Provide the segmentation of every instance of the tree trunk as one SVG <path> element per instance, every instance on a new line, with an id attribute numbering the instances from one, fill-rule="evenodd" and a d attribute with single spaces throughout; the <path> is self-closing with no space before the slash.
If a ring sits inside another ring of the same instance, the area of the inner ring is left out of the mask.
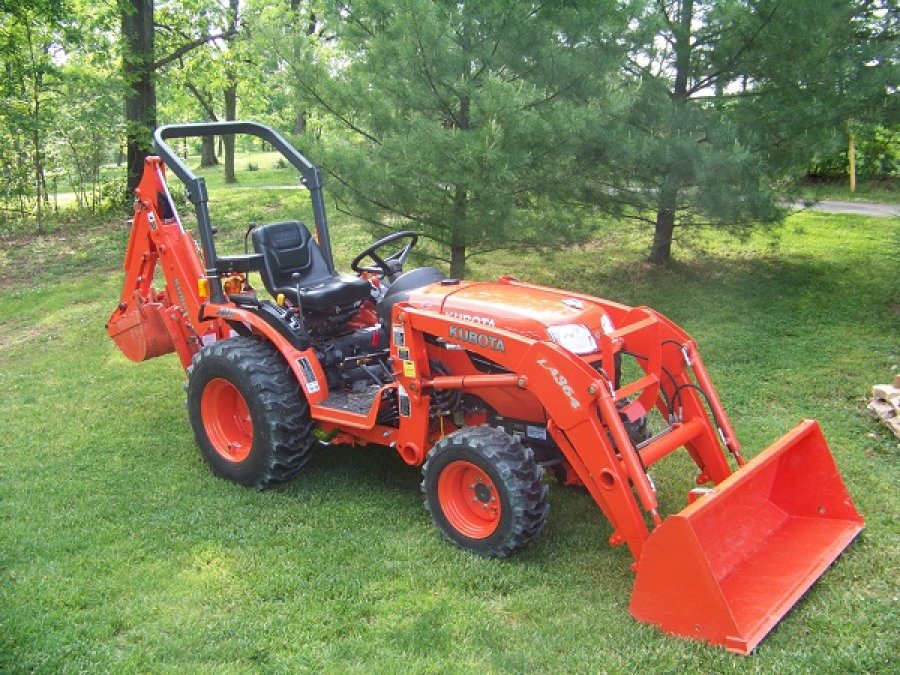
<path id="1" fill-rule="evenodd" d="M 465 269 L 467 242 L 467 212 L 468 196 L 465 186 L 457 185 L 455 189 L 453 209 L 454 213 L 451 236 L 451 267 L 450 272 L 452 278 L 463 278 L 465 274 Z M 458 116 L 454 124 L 456 128 L 467 131 L 470 127 L 470 98 L 465 95 L 461 95 Z"/>
<path id="2" fill-rule="evenodd" d="M 666 187 L 660 191 L 653 241 L 648 261 L 658 265 L 667 263 L 671 258 L 671 249 L 675 220 L 675 214 L 677 202 L 677 189 Z"/>
<path id="3" fill-rule="evenodd" d="M 188 90 L 194 97 L 203 109 L 209 121 L 216 122 L 219 120 L 212 105 L 211 98 L 205 91 L 201 91 L 194 83 L 189 80 L 184 83 Z M 216 152 L 216 137 L 212 136 L 205 136 L 201 138 L 201 144 L 200 167 L 206 167 L 217 166 L 219 163 Z"/>
<path id="4" fill-rule="evenodd" d="M 215 136 L 203 136 L 201 142 L 201 146 L 200 167 L 208 167 L 217 166 L 219 163 L 216 153 L 215 142 Z"/>
<path id="5" fill-rule="evenodd" d="M 298 103 L 298 110 L 295 118 L 294 127 L 294 134 L 301 135 L 305 133 L 307 125 L 307 114 L 305 110 L 300 108 Z"/>
<path id="6" fill-rule="evenodd" d="M 235 173 L 235 134 L 228 134 L 223 137 L 224 143 L 224 181 L 231 184 L 238 182 Z M 226 120 L 231 121 L 236 120 L 237 94 L 237 85 L 235 81 L 227 87 L 224 93 L 225 97 L 225 105 L 226 109 L 225 114 Z"/>
<path id="7" fill-rule="evenodd" d="M 122 42 L 123 48 L 122 69 L 125 91 L 127 184 L 129 196 L 133 192 L 141 178 L 144 160 L 149 152 L 152 131 L 156 125 L 156 96 L 154 76 L 154 0 L 129 0 L 122 3 Z"/>
<path id="8" fill-rule="evenodd" d="M 454 197 L 454 212 L 455 216 L 452 223 L 451 242 L 450 276 L 461 280 L 465 275 L 466 249 L 466 241 L 465 230 L 467 211 L 467 196 L 465 188 L 457 185 Z"/>
<path id="9" fill-rule="evenodd" d="M 33 144 L 33 163 L 35 183 L 36 207 L 36 229 L 38 235 L 43 234 L 43 220 L 44 172 L 42 156 L 42 141 L 40 133 L 40 75 L 36 74 L 34 82 L 34 122 L 32 138 Z"/>
<path id="10" fill-rule="evenodd" d="M 856 171 L 855 136 L 854 131 L 850 131 L 849 134 L 848 159 L 849 167 L 849 186 L 851 194 L 856 192 L 856 180 L 857 176 Z"/>
<path id="11" fill-rule="evenodd" d="M 32 88 L 31 96 L 32 100 L 32 132 L 33 158 L 32 167 L 33 171 L 36 201 L 35 213 L 37 234 L 43 234 L 43 171 L 41 127 L 41 106 L 42 76 L 43 70 L 38 66 L 33 37 L 30 23 L 25 20 L 24 24 L 30 61 Z"/>
<path id="12" fill-rule="evenodd" d="M 675 80 L 671 96 L 674 106 L 672 122 L 669 132 L 673 137 L 679 133 L 679 127 L 683 116 L 681 111 L 686 104 L 691 62 L 691 26 L 693 15 L 693 0 L 681 0 L 678 25 L 673 26 L 675 58 Z M 658 265 L 667 263 L 671 258 L 671 250 L 679 192 L 679 179 L 675 174 L 679 168 L 669 165 L 664 167 L 665 174 L 662 187 L 659 193 L 654 236 L 648 261 Z"/>
<path id="13" fill-rule="evenodd" d="M 225 106 L 225 120 L 230 121 L 236 120 L 237 108 L 237 76 L 233 66 L 227 69 L 227 85 L 224 92 Z M 232 184 L 237 182 L 235 171 L 235 134 L 224 135 L 224 182 Z M 229 0 L 229 27 L 231 31 L 236 32 L 238 27 L 239 0 Z"/>
<path id="14" fill-rule="evenodd" d="M 461 279 L 465 277 L 465 272 L 466 250 L 465 244 L 453 244 L 451 247 L 451 254 L 450 277 L 456 279 Z"/>
<path id="15" fill-rule="evenodd" d="M 306 20 L 305 34 L 307 38 L 315 34 L 316 30 L 317 19 L 314 12 L 307 13 L 307 8 L 302 7 L 302 0 L 290 0 L 290 6 L 292 13 L 292 23 Z M 307 111 L 305 107 L 305 101 L 298 87 L 295 90 L 295 110 L 294 133 L 300 135 L 305 133 L 307 126 Z M 293 49 L 295 61 L 300 62 L 300 52 L 299 43 L 295 40 Z M 294 29 L 293 25 L 289 28 Z"/>
<path id="16" fill-rule="evenodd" d="M 37 120 L 33 130 L 34 160 L 34 169 L 36 200 L 36 209 L 35 213 L 36 221 L 36 231 L 38 235 L 43 234 L 43 213 L 42 209 L 43 203 L 43 195 L 42 191 L 43 181 L 43 173 L 40 132 Z M 39 103 L 36 99 L 35 104 L 35 112 L 39 114 Z"/>

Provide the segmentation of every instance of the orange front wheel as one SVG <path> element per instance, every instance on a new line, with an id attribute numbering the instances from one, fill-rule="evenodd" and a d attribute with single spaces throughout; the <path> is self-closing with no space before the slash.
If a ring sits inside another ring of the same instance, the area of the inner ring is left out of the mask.
<path id="1" fill-rule="evenodd" d="M 500 429 L 484 426 L 464 428 L 444 438 L 429 451 L 424 467 L 422 487 L 428 508 L 436 525 L 447 538 L 461 547 L 487 557 L 505 557 L 528 544 L 543 527 L 549 508 L 547 500 L 548 488 L 542 481 L 543 470 L 535 461 L 531 450 Z"/>
<path id="2" fill-rule="evenodd" d="M 446 466 L 438 478 L 438 499 L 442 510 L 450 525 L 467 537 L 474 539 L 484 539 L 495 532 L 501 520 L 502 507 L 498 497 L 498 490 L 488 474 L 477 465 L 469 461 L 457 460 Z"/>

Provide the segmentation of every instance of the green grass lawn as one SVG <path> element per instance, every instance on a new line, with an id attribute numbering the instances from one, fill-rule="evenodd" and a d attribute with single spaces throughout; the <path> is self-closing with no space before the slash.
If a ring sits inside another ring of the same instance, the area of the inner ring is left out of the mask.
<path id="1" fill-rule="evenodd" d="M 419 490 L 420 474 L 386 449 L 318 449 L 311 465 L 292 484 L 258 493 L 215 478 L 201 461 L 185 417 L 183 374 L 174 355 L 137 365 L 126 361 L 105 336 L 104 323 L 118 299 L 125 234 L 121 224 L 69 227 L 42 239 L 7 239 L 0 253 L 0 390 L 4 395 L 2 470 L 0 474 L 0 671 L 165 671 L 494 672 L 503 671 L 640 672 L 885 672 L 898 670 L 899 465 L 897 441 L 864 410 L 870 385 L 888 380 L 900 358 L 900 228 L 896 221 L 804 212 L 792 216 L 783 227 L 739 241 L 720 234 L 701 235 L 670 269 L 657 270 L 637 261 L 648 244 L 645 231 L 600 225 L 592 244 L 546 256 L 499 255 L 474 261 L 471 277 L 490 278 L 502 273 L 656 308 L 682 324 L 697 341 L 748 455 L 754 455 L 804 417 L 818 417 L 857 505 L 867 518 L 867 530 L 748 659 L 665 635 L 630 618 L 626 610 L 633 578 L 628 551 L 606 545 L 611 529 L 586 493 L 551 484 L 552 511 L 546 529 L 528 550 L 508 561 L 484 560 L 447 545 L 429 520 Z M 223 249 L 237 251 L 247 221 L 265 222 L 304 212 L 303 193 L 215 191 L 211 202 Z M 680 509 L 691 475 L 681 463 L 663 463 L 656 477 L 667 511 Z M 337 216 L 332 220 L 337 262 L 342 268 L 371 237 Z"/>

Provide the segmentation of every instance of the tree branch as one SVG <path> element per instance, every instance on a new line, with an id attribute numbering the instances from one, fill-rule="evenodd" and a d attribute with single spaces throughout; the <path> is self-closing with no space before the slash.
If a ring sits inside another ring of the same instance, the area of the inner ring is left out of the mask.
<path id="1" fill-rule="evenodd" d="M 381 141 L 376 137 L 357 126 L 349 119 L 337 111 L 334 107 L 330 105 L 311 87 L 302 80 L 298 80 L 298 85 L 314 98 L 323 108 L 350 129 L 360 135 L 374 143 L 380 145 Z"/>
<path id="2" fill-rule="evenodd" d="M 767 16 L 765 16 L 751 36 L 744 42 L 740 49 L 728 59 L 725 65 L 697 82 L 687 91 L 686 96 L 690 98 L 694 94 L 710 85 L 720 76 L 730 71 L 745 52 L 752 47 L 756 39 L 767 25 L 771 22 L 781 3 L 778 1 Z"/>
<path id="3" fill-rule="evenodd" d="M 355 194 L 358 198 L 363 200 L 382 210 L 408 220 L 426 225 L 436 226 L 434 222 L 430 220 L 421 218 L 408 213 L 402 212 L 395 208 L 389 205 L 372 198 L 368 193 L 361 191 L 340 175 L 331 170 L 326 169 L 326 173 L 337 180 Z M 364 217 L 356 215 L 370 222 L 376 222 Z"/>
<path id="4" fill-rule="evenodd" d="M 212 121 L 218 121 L 218 118 L 210 102 L 209 101 L 190 80 L 186 80 L 185 83 L 186 88 L 192 93 L 206 113 L 208 118 Z"/>
<path id="5" fill-rule="evenodd" d="M 199 47 L 205 44 L 220 40 L 228 41 L 236 37 L 237 31 L 231 29 L 223 33 L 211 35 L 198 38 L 182 45 L 167 55 L 150 64 L 150 69 L 156 70 L 178 59 L 182 56 Z"/>
<path id="6" fill-rule="evenodd" d="M 447 101 L 440 94 L 430 72 L 425 48 L 423 44 L 418 21 L 414 19 L 415 35 L 418 49 L 422 56 L 422 66 L 421 71 L 429 87 L 435 96 L 439 107 L 455 128 L 460 128 L 460 123 L 454 111 Z M 460 96 L 453 88 L 448 86 L 455 96 Z"/>
<path id="7" fill-rule="evenodd" d="M 674 31 L 675 27 L 666 7 L 664 0 L 658 0 L 658 9 L 665 23 L 669 29 Z"/>

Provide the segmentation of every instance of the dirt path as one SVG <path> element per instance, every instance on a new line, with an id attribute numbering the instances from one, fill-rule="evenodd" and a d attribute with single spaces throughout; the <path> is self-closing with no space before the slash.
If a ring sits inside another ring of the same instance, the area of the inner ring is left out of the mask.
<path id="1" fill-rule="evenodd" d="M 818 211 L 833 213 L 838 213 L 891 218 L 900 217 L 900 205 L 830 200 L 823 200 L 807 206 L 803 201 L 787 202 L 785 206 L 791 206 L 795 209 L 800 210 L 808 209 Z"/>

